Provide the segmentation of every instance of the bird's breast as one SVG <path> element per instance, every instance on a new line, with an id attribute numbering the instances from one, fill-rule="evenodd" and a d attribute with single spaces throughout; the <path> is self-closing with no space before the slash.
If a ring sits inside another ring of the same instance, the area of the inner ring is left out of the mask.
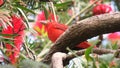
<path id="1" fill-rule="evenodd" d="M 57 39 L 64 31 L 52 28 L 48 30 L 48 35 L 49 39 L 53 42 L 55 42 Z"/>

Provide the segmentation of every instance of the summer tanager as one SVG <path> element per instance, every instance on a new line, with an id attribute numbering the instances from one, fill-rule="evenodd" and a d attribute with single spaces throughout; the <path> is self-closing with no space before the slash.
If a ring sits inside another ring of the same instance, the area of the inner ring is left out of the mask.
<path id="1" fill-rule="evenodd" d="M 40 23 L 40 21 L 51 20 L 51 21 L 55 21 L 55 18 L 53 13 L 49 12 L 48 19 L 46 19 L 44 11 L 40 11 L 38 15 L 36 16 L 36 20 L 34 26 L 33 27 L 35 31 L 38 31 L 36 32 L 40 35 L 38 36 L 41 36 L 43 31 L 43 33 L 46 33 L 46 29 L 44 25 Z M 58 21 L 58 16 L 56 16 L 56 17 Z"/>
<path id="2" fill-rule="evenodd" d="M 68 27 L 67 25 L 61 24 L 54 21 L 50 22 L 49 22 L 45 24 L 45 26 L 47 29 L 48 38 L 53 42 L 55 42 L 60 35 L 64 32 L 65 32 Z M 91 46 L 87 41 L 85 41 L 81 43 L 74 48 L 77 49 L 75 48 L 79 49 L 82 49 L 87 48 Z"/>

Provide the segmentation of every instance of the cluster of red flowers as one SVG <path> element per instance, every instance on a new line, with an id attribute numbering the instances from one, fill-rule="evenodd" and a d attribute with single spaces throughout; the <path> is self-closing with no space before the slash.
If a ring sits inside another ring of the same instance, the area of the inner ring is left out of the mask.
<path id="1" fill-rule="evenodd" d="M 111 6 L 104 4 L 100 4 L 96 6 L 93 8 L 93 13 L 94 15 L 98 15 L 108 13 L 112 12 L 112 10 Z"/>
<path id="2" fill-rule="evenodd" d="M 4 4 L 4 0 L 0 0 L 0 6 Z"/>
<path id="3" fill-rule="evenodd" d="M 23 40 L 24 34 L 25 36 L 24 32 L 25 26 L 22 19 L 21 18 L 16 16 L 17 15 L 12 15 L 11 18 L 12 21 L 10 22 L 12 25 L 13 26 L 9 25 L 8 24 L 7 28 L 3 28 L 2 30 L 2 34 L 16 35 L 14 36 L 6 36 L 4 37 L 9 38 L 13 40 L 10 40 L 12 44 L 8 43 L 5 42 L 5 46 L 7 50 L 6 51 L 6 55 L 8 56 L 11 63 L 14 64 L 16 63 L 19 56 L 20 50 L 22 46 Z"/>

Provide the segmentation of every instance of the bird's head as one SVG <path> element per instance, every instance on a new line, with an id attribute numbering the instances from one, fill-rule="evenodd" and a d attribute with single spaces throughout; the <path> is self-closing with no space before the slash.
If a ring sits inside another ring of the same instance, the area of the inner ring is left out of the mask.
<path id="1" fill-rule="evenodd" d="M 57 22 L 48 20 L 44 20 L 46 21 L 40 21 L 40 24 L 41 22 L 44 26 L 45 24 L 45 27 L 53 26 L 56 25 Z"/>

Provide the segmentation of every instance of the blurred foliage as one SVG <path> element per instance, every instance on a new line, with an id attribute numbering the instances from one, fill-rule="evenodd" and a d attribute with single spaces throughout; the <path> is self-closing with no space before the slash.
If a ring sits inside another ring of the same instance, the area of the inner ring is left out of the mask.
<path id="1" fill-rule="evenodd" d="M 40 62 L 36 62 L 31 60 L 23 60 L 22 63 L 21 61 L 19 66 L 21 66 L 18 68 L 50 68 L 48 66 Z"/>
<path id="2" fill-rule="evenodd" d="M 16 67 L 12 65 L 8 65 L 6 64 L 4 65 L 0 65 L 0 68 L 14 68 Z"/>
<path id="3" fill-rule="evenodd" d="M 48 68 L 49 66 L 45 64 L 41 63 L 41 61 L 44 57 L 44 56 L 48 51 L 50 48 L 52 43 L 51 42 L 48 38 L 46 33 L 42 33 L 42 35 L 38 35 L 36 31 L 33 28 L 33 26 L 36 20 L 36 16 L 39 12 L 44 10 L 46 18 L 47 17 L 48 17 L 50 11 L 53 12 L 55 12 L 58 17 L 58 22 L 66 24 L 70 19 L 71 17 L 75 15 L 81 11 L 90 4 L 89 0 L 53 0 L 53 6 L 54 4 L 53 8 L 50 2 L 42 2 L 39 0 L 4 0 L 4 4 L 1 6 L 0 7 L 0 14 L 5 11 L 8 15 L 12 15 L 10 14 L 14 13 L 22 17 L 23 17 L 23 19 L 27 28 L 25 34 L 26 32 L 26 35 L 24 39 L 24 44 L 21 50 L 20 56 L 18 62 L 18 66 L 16 67 L 23 68 Z M 98 56 L 100 55 L 91 55 L 92 51 L 92 47 L 91 47 L 87 49 L 85 53 L 85 57 L 83 57 L 83 56 L 79 58 L 80 62 L 81 63 L 76 63 L 76 61 L 70 62 L 72 63 L 65 67 L 68 68 L 80 68 L 76 66 L 79 66 L 80 64 L 81 68 L 120 68 L 120 63 L 119 59 L 114 58 L 114 56 L 110 54 L 104 55 Z M 11 36 L 13 37 L 17 35 L 3 34 L 1 33 L 3 28 L 4 28 L 8 25 L 10 25 L 9 23 L 3 22 L 5 25 L 0 26 L 0 47 L 1 45 L 0 49 L 3 55 L 4 53 L 5 55 L 6 48 L 4 47 L 4 43 L 6 42 L 10 44 L 14 44 L 9 41 L 13 38 L 6 38 L 3 36 Z M 73 19 L 69 24 L 69 26 L 75 23 L 80 20 L 93 16 L 92 12 L 92 8 L 96 5 L 94 3 L 91 7 L 84 12 Z M 117 49 L 118 49 L 118 45 L 119 41 L 115 43 L 110 42 L 112 41 L 107 40 L 108 43 L 104 45 L 105 44 L 101 44 L 100 48 Z M 103 3 L 109 4 L 111 3 L 112 7 L 118 9 L 114 11 L 119 11 L 120 9 L 120 4 L 119 0 L 103 0 Z M 0 68 L 16 68 L 11 65 L 5 65 L 8 63 L 3 61 L 4 62 L 1 62 Z M 89 42 L 93 45 L 96 45 L 93 43 L 98 41 L 98 39 L 96 40 L 92 40 Z M 8 58 L 9 57 L 6 57 L 6 61 L 9 61 Z M 115 3 L 114 6 L 111 2 Z M 55 10 L 53 9 L 54 7 L 55 9 Z M 30 59 L 32 60 L 27 60 Z M 0 21 L 1 23 L 1 19 Z"/>

